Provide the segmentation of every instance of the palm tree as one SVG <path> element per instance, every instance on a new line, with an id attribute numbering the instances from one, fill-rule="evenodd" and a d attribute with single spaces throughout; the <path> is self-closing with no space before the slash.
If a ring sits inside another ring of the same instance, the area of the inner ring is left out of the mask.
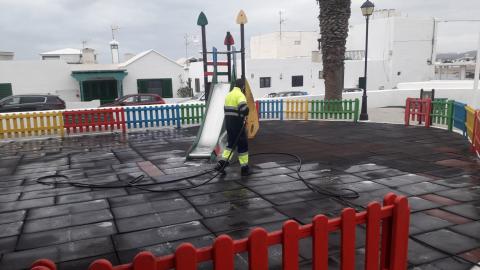
<path id="1" fill-rule="evenodd" d="M 349 24 L 348 23 L 351 13 L 351 0 L 317 0 L 320 8 L 320 13 L 319 17 L 321 38 L 319 44 L 319 46 L 322 52 L 323 70 L 323 77 L 325 81 L 325 99 L 328 100 L 342 98 L 344 62 L 346 47 L 346 39 L 348 35 Z"/>

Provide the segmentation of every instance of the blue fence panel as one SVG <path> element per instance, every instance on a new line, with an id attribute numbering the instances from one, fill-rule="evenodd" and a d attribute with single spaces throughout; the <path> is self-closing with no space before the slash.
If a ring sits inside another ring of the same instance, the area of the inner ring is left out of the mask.
<path id="1" fill-rule="evenodd" d="M 150 127 L 171 126 L 181 127 L 181 120 L 180 105 L 159 105 L 161 106 L 125 107 L 126 119 L 126 123 L 128 128 L 146 128 Z"/>
<path id="2" fill-rule="evenodd" d="M 273 100 L 263 100 L 259 101 L 259 118 L 262 119 L 278 119 L 283 120 L 283 100 L 277 99 Z"/>
<path id="3" fill-rule="evenodd" d="M 465 108 L 466 104 L 458 102 L 455 101 L 453 107 L 453 126 L 458 129 L 462 131 L 463 136 L 466 136 L 466 124 L 465 126 L 466 120 L 466 110 Z"/>

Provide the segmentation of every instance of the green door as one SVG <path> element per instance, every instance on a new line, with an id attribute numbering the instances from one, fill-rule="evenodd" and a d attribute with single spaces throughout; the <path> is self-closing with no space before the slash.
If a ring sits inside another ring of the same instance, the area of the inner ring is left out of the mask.
<path id="1" fill-rule="evenodd" d="M 12 94 L 12 87 L 10 83 L 0 83 L 0 99 L 3 99 L 4 97 L 11 96 Z"/>
<path id="2" fill-rule="evenodd" d="M 137 85 L 138 93 L 148 93 L 157 94 L 164 98 L 172 98 L 173 96 L 172 85 L 172 80 L 173 79 L 170 78 L 166 79 L 138 79 L 137 81 Z"/>
<path id="3" fill-rule="evenodd" d="M 116 80 L 94 80 L 90 81 L 83 81 L 83 90 L 84 96 L 83 94 L 84 100 L 82 101 L 89 101 L 99 99 L 101 104 L 109 103 L 118 97 L 117 90 L 117 84 Z"/>

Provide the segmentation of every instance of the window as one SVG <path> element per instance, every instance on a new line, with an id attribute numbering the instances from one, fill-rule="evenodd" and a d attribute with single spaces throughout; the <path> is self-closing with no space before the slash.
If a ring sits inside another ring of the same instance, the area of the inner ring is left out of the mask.
<path id="1" fill-rule="evenodd" d="M 199 78 L 195 78 L 195 92 L 198 92 L 196 93 L 200 92 L 200 80 Z"/>
<path id="2" fill-rule="evenodd" d="M 9 83 L 0 83 L 0 99 L 4 99 L 2 98 L 10 96 L 12 95 L 12 85 Z"/>
<path id="3" fill-rule="evenodd" d="M 260 88 L 270 88 L 271 86 L 271 77 L 260 77 Z"/>
<path id="4" fill-rule="evenodd" d="M 20 97 L 12 97 L 10 98 L 9 98 L 3 101 L 3 105 L 15 105 L 20 103 Z"/>
<path id="5" fill-rule="evenodd" d="M 157 94 L 164 98 L 169 98 L 173 97 L 172 90 L 172 79 L 138 79 L 137 82 L 138 92 L 141 93 L 148 93 Z"/>
<path id="6" fill-rule="evenodd" d="M 137 102 L 137 96 L 131 96 L 126 98 L 122 101 L 130 103 Z"/>
<path id="7" fill-rule="evenodd" d="M 294 45 L 301 45 L 301 40 L 295 40 L 294 43 Z"/>
<path id="8" fill-rule="evenodd" d="M 296 76 L 292 76 L 292 87 L 302 87 L 303 85 L 303 77 L 302 75 L 298 75 Z"/>
<path id="9" fill-rule="evenodd" d="M 140 102 L 147 102 L 154 101 L 154 100 L 153 96 L 143 95 L 141 96 L 140 97 Z"/>
<path id="10" fill-rule="evenodd" d="M 324 79 L 323 74 L 323 70 L 320 70 L 319 73 L 318 78 L 320 79 Z"/>
<path id="11" fill-rule="evenodd" d="M 44 97 L 26 96 L 24 96 L 20 98 L 20 102 L 21 104 L 38 103 L 44 103 L 46 100 L 46 98 Z"/>

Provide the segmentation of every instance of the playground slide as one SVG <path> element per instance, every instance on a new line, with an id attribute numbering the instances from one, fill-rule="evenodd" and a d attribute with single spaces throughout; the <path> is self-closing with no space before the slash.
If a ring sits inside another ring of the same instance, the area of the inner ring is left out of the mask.
<path id="1" fill-rule="evenodd" d="M 210 158 L 217 144 L 223 128 L 224 116 L 224 103 L 226 95 L 230 92 L 230 83 L 218 83 L 213 85 L 213 89 L 210 91 L 211 95 L 210 95 L 205 114 L 204 120 L 201 125 L 194 143 L 187 155 L 187 159 L 204 158 Z"/>

